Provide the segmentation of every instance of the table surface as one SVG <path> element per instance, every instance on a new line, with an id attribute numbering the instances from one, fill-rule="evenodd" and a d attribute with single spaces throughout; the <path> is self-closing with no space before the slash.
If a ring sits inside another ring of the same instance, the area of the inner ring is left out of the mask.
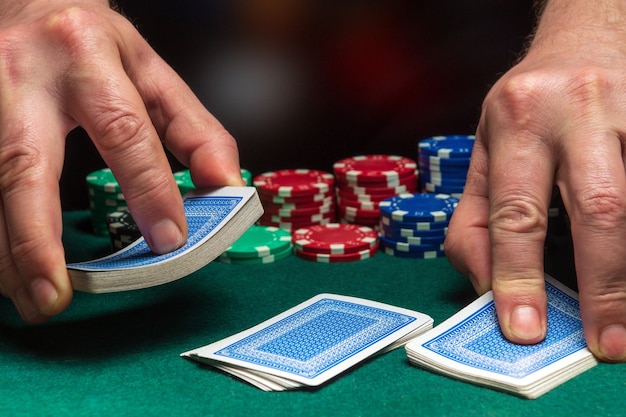
<path id="1" fill-rule="evenodd" d="M 496 415 L 519 416 L 626 416 L 626 368 L 622 365 L 601 364 L 535 400 L 528 400 L 458 381 L 411 366 L 402 348 L 360 364 L 318 389 L 272 393 L 264 392 L 214 369 L 180 358 L 180 352 L 213 342 L 252 326 L 322 292 L 362 297 L 427 313 L 439 323 L 473 300 L 474 294 L 469 283 L 452 268 L 446 259 L 422 260 L 400 259 L 380 253 L 367 261 L 342 264 L 317 264 L 293 256 L 274 264 L 245 266 L 214 262 L 188 277 L 164 286 L 124 293 L 96 295 L 77 293 L 68 311 L 43 325 L 31 326 L 22 323 L 7 299 L 0 302 L 0 416 L 75 415 L 158 416 L 250 416 L 364 416 L 453 415 L 476 416 Z M 108 238 L 93 236 L 89 231 L 89 218 L 87 212 L 71 212 L 64 215 L 64 240 L 69 261 L 86 260 L 109 252 Z"/>

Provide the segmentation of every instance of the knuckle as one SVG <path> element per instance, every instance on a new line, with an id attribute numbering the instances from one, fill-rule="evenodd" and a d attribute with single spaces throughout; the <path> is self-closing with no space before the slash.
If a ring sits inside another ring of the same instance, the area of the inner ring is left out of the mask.
<path id="1" fill-rule="evenodd" d="M 519 127 L 526 126 L 534 120 L 535 114 L 534 109 L 540 105 L 541 101 L 544 96 L 546 87 L 540 75 L 535 73 L 524 73 L 508 77 L 501 80 L 498 86 L 485 102 L 484 106 L 487 114 L 496 113 L 503 113 L 507 115 L 510 122 Z"/>
<path id="2" fill-rule="evenodd" d="M 607 185 L 596 185 L 586 192 L 581 194 L 579 198 L 578 213 L 580 222 L 600 230 L 610 230 L 614 229 L 616 224 L 624 224 L 626 221 L 626 203 L 618 191 Z"/>
<path id="3" fill-rule="evenodd" d="M 503 232 L 507 234 L 519 234 L 544 236 L 547 228 L 547 216 L 540 208 L 542 206 L 537 199 L 520 193 L 510 193 L 495 204 L 490 214 L 489 223 L 489 228 L 496 232 Z"/>
<path id="4" fill-rule="evenodd" d="M 100 117 L 95 121 L 94 126 L 98 139 L 98 147 L 104 152 L 111 155 L 116 155 L 124 152 L 128 149 L 140 143 L 148 138 L 150 134 L 149 126 L 131 110 L 129 110 L 129 106 L 122 104 L 114 111 L 111 110 L 100 113 Z"/>
<path id="5" fill-rule="evenodd" d="M 77 6 L 73 6 L 50 14 L 46 17 L 43 25 L 43 29 L 47 38 L 66 46 L 75 51 L 84 51 L 84 48 L 89 45 L 94 38 L 95 32 L 100 26 L 98 19 L 98 15 L 88 10 Z"/>
<path id="6" fill-rule="evenodd" d="M 0 149 L 0 191 L 3 195 L 5 199 L 9 199 L 12 192 L 20 189 L 29 189 L 37 183 L 39 178 L 38 171 L 40 165 L 43 157 L 37 146 L 26 139 L 5 143 Z"/>

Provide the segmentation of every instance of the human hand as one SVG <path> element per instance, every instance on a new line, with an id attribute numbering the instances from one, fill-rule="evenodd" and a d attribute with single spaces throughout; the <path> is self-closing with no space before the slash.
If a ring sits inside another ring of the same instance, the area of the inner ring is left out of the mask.
<path id="1" fill-rule="evenodd" d="M 478 293 L 493 290 L 500 325 L 504 335 L 513 342 L 528 344 L 540 342 L 545 337 L 547 308 L 544 283 L 543 252 L 552 186 L 558 185 L 571 222 L 581 313 L 587 343 L 591 351 L 603 361 L 626 362 L 626 171 L 625 167 L 626 129 L 626 37 L 623 11 L 611 9 L 607 4 L 617 7 L 618 2 L 604 2 L 598 17 L 583 7 L 585 2 L 574 0 L 548 2 L 534 40 L 525 58 L 494 85 L 485 100 L 464 193 L 452 219 L 445 245 L 446 252 L 452 264 L 469 277 Z"/>
<path id="2" fill-rule="evenodd" d="M 127 19 L 108 7 L 108 2 L 100 0 L 0 0 L 0 196 L 0 291 L 12 300 L 24 321 L 39 323 L 63 311 L 71 302 L 72 292 L 61 240 L 62 224 L 58 182 L 62 171 L 66 135 L 79 124 L 85 129 L 120 184 L 129 207 L 150 247 L 157 253 L 170 252 L 185 243 L 187 230 L 182 200 L 163 149 L 164 144 L 179 161 L 190 167 L 196 186 L 242 185 L 236 143 L 215 118 L 209 114 L 189 88 L 146 42 Z"/>

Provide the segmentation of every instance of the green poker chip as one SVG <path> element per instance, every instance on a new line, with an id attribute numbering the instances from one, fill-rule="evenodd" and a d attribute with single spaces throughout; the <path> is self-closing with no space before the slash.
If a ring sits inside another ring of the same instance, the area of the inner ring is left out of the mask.
<path id="1" fill-rule="evenodd" d="M 99 191 L 103 191 L 107 193 L 112 193 L 114 194 L 121 193 L 121 189 L 111 170 L 109 168 L 105 168 L 93 172 L 87 175 L 86 180 L 89 188 Z"/>
<path id="2" fill-rule="evenodd" d="M 190 191 L 195 189 L 195 186 L 191 178 L 190 170 L 186 169 L 174 173 L 173 175 L 175 180 L 182 195 L 183 195 Z"/>
<path id="3" fill-rule="evenodd" d="M 249 170 L 241 168 L 241 174 L 242 178 L 247 186 L 252 186 L 252 180 L 253 178 L 251 173 Z"/>
<path id="4" fill-rule="evenodd" d="M 291 233 L 276 227 L 253 225 L 234 243 L 225 251 L 223 255 L 229 258 L 243 259 L 260 258 L 281 253 L 291 248 Z"/>
<path id="5" fill-rule="evenodd" d="M 219 261 L 225 263 L 243 265 L 254 265 L 274 263 L 275 262 L 284 259 L 288 257 L 292 254 L 293 250 L 292 246 L 290 245 L 281 251 L 265 256 L 253 258 L 236 258 L 223 254 L 218 258 Z"/>

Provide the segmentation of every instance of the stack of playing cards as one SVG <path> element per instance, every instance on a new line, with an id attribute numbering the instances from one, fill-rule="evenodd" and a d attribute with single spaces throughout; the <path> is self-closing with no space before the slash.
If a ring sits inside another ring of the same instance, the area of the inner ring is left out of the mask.
<path id="1" fill-rule="evenodd" d="M 358 363 L 376 354 L 383 353 L 404 345 L 409 340 L 432 327 L 432 319 L 425 314 L 363 299 L 329 294 L 320 294 L 263 323 L 228 338 L 197 349 L 182 353 L 181 356 L 206 363 L 240 378 L 265 391 L 279 391 L 318 386 Z"/>
<path id="2" fill-rule="evenodd" d="M 184 246 L 170 253 L 159 255 L 152 252 L 143 238 L 111 255 L 97 260 L 67 265 L 74 289 L 82 291 L 97 293 L 122 291 L 149 287 L 170 282 L 188 275 L 204 266 L 221 254 L 247 230 L 263 214 L 263 209 L 254 187 L 223 187 L 210 190 L 195 190 L 185 195 L 184 205 L 188 226 L 188 238 Z"/>
<path id="3" fill-rule="evenodd" d="M 517 345 L 506 340 L 501 333 L 491 292 L 484 295 L 438 326 L 407 344 L 406 349 L 410 361 L 418 366 L 456 378 L 529 398 L 536 398 L 597 364 L 597 361 L 588 349 L 584 337 L 576 293 L 546 275 L 546 288 L 548 300 L 548 321 L 547 336 L 543 342 L 533 345 Z"/>

